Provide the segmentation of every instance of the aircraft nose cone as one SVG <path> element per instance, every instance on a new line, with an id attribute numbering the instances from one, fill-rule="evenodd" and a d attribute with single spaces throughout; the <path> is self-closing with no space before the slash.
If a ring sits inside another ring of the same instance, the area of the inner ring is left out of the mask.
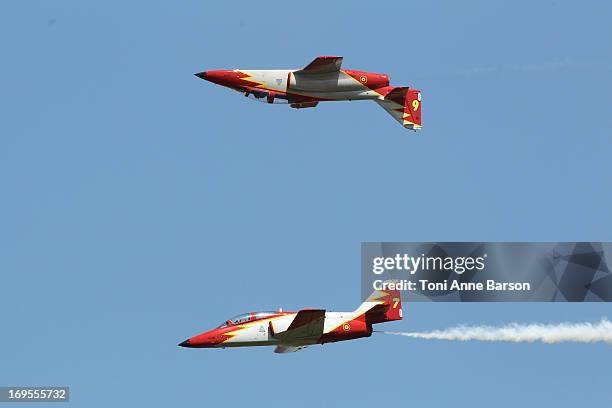
<path id="1" fill-rule="evenodd" d="M 207 78 L 207 73 L 208 72 L 205 71 L 201 72 L 194 74 L 196 76 L 201 79 L 202 79 L 206 80 Z"/>
<path id="2" fill-rule="evenodd" d="M 192 347 L 191 343 L 190 343 L 189 339 L 184 341 L 179 344 L 178 345 L 178 346 L 183 347 L 188 347 L 188 348 Z"/>

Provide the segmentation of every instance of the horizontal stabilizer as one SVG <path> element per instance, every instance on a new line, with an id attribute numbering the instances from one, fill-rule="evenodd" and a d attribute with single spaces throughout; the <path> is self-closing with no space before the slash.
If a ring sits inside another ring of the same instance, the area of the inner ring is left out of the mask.
<path id="1" fill-rule="evenodd" d="M 405 99 L 406 93 L 409 89 L 409 87 L 394 87 L 385 97 L 385 99 L 393 101 L 401 105 L 404 105 L 404 101 Z"/>

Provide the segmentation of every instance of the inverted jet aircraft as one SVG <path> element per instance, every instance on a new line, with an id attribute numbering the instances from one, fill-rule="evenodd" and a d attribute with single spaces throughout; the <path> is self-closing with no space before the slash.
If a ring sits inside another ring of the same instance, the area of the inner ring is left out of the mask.
<path id="1" fill-rule="evenodd" d="M 297 312 L 255 312 L 242 314 L 227 320 L 216 328 L 185 340 L 178 346 L 193 348 L 215 348 L 261 346 L 276 346 L 274 353 L 288 353 L 298 351 L 310 345 L 350 340 L 365 337 L 370 337 L 373 331 L 372 325 L 389 321 L 402 320 L 402 314 L 400 294 L 398 290 L 387 290 L 383 291 L 375 291 L 353 312 L 331 312 L 321 309 L 304 309 Z"/>
<path id="2" fill-rule="evenodd" d="M 195 74 L 199 78 L 233 89 L 248 97 L 269 103 L 288 103 L 290 107 L 298 109 L 316 107 L 320 101 L 374 100 L 405 128 L 415 130 L 421 129 L 421 94 L 419 90 L 402 87 L 389 86 L 389 75 L 355 70 L 341 69 L 342 57 L 332 56 L 319 56 L 304 68 L 296 70 L 242 70 L 244 69 L 206 71 Z"/>

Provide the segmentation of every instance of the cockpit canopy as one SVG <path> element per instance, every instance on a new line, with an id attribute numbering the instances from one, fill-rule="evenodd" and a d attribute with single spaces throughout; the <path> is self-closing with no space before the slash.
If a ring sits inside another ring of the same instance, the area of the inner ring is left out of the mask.
<path id="1" fill-rule="evenodd" d="M 265 318 L 277 315 L 279 314 L 279 312 L 269 311 L 259 311 L 261 312 L 256 312 L 241 314 L 233 317 L 227 320 L 216 328 L 221 328 L 235 325 L 240 324 L 251 321 Z"/>

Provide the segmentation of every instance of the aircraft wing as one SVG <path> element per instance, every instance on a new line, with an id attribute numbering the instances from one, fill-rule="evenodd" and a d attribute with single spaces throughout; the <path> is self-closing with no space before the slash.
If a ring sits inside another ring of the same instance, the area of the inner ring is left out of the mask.
<path id="1" fill-rule="evenodd" d="M 343 57 L 333 56 L 319 56 L 311 62 L 304 68 L 294 72 L 297 73 L 313 73 L 311 74 L 325 73 L 338 72 L 340 69 L 342 63 Z"/>
<path id="2" fill-rule="evenodd" d="M 279 345 L 275 348 L 274 353 L 279 353 L 279 354 L 296 352 L 301 350 L 307 347 L 308 346 L 293 346 L 283 345 Z"/>
<path id="3" fill-rule="evenodd" d="M 270 332 L 274 338 L 287 343 L 299 342 L 304 340 L 315 339 L 319 338 L 323 333 L 325 314 L 325 310 L 319 309 L 305 309 L 298 312 L 289 326 L 285 331 L 279 332 L 275 332 L 272 322 L 269 323 Z"/>

